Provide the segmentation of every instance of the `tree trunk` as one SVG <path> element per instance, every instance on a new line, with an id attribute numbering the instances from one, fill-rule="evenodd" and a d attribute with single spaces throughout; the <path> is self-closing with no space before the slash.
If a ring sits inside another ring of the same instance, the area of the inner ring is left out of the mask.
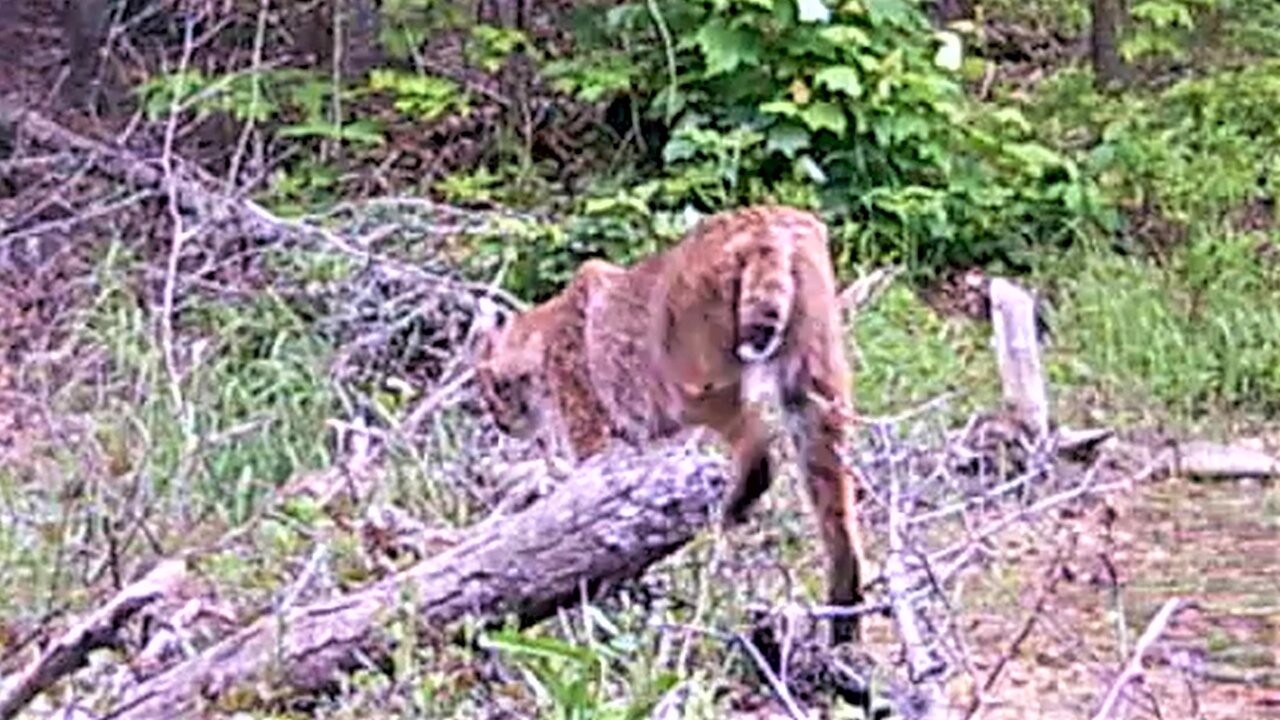
<path id="1" fill-rule="evenodd" d="M 600 456 L 587 463 L 551 495 L 516 515 L 491 517 L 468 531 L 456 546 L 365 590 L 267 617 L 136 688 L 108 718 L 199 717 L 201 701 L 261 681 L 270 681 L 273 687 L 301 692 L 325 689 L 342 673 L 384 662 L 393 645 L 384 620 L 405 602 L 411 602 L 425 632 L 438 631 L 464 616 L 499 622 L 512 613 L 525 626 L 551 615 L 557 607 L 577 601 L 584 585 L 593 594 L 618 580 L 633 577 L 683 545 L 710 521 L 725 483 L 726 469 L 720 461 L 673 441 L 644 455 Z"/>
<path id="2" fill-rule="evenodd" d="M 1122 24 L 1123 14 L 1122 0 L 1092 0 L 1092 13 L 1091 54 L 1095 85 L 1100 89 L 1108 89 L 1120 86 L 1126 81 L 1126 68 L 1119 52 L 1119 30 Z"/>
<path id="3" fill-rule="evenodd" d="M 75 104 L 88 100 L 90 87 L 97 72 L 100 51 L 109 26 L 109 3 L 105 0 L 68 0 L 62 10 L 61 23 L 70 71 L 62 89 L 64 97 Z"/>
<path id="4" fill-rule="evenodd" d="M 974 17 L 973 0 L 935 0 L 931 8 L 931 15 L 935 25 L 944 26 L 955 21 Z"/>

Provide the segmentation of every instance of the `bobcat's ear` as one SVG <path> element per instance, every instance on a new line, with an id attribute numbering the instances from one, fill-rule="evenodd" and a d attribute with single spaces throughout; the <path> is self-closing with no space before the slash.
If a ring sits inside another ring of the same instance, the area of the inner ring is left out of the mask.
<path id="1" fill-rule="evenodd" d="M 501 309 L 498 305 L 488 298 L 482 297 L 478 301 L 470 335 L 469 353 L 473 361 L 483 359 L 491 353 L 499 332 L 507 323 L 509 319 L 509 314 Z"/>

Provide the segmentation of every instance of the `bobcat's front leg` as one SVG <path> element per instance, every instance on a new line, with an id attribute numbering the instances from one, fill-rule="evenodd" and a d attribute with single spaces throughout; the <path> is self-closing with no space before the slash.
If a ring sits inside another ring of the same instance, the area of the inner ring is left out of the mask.
<path id="1" fill-rule="evenodd" d="M 753 408 L 744 408 L 723 433 L 731 447 L 735 470 L 734 483 L 728 494 L 724 507 L 724 526 L 732 527 L 742 523 L 755 503 L 770 487 L 775 470 L 770 451 L 772 436 L 767 425 L 759 414 Z"/>
<path id="2" fill-rule="evenodd" d="M 539 453 L 545 464 L 545 473 L 540 478 L 537 485 L 537 493 L 540 498 L 548 495 L 559 485 L 569 479 L 576 465 L 575 458 L 567 443 L 560 439 L 559 434 L 554 432 L 545 432 L 538 435 L 537 442 Z"/>

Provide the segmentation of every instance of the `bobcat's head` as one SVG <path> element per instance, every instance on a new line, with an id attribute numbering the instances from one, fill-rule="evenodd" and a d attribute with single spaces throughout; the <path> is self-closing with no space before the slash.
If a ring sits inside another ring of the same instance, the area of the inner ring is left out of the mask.
<path id="1" fill-rule="evenodd" d="M 522 327 L 518 321 L 501 318 L 495 326 L 480 331 L 476 342 L 475 359 L 476 378 L 482 403 L 488 413 L 502 432 L 517 438 L 526 438 L 532 436 L 542 422 L 543 400 L 543 344 L 541 332 Z"/>

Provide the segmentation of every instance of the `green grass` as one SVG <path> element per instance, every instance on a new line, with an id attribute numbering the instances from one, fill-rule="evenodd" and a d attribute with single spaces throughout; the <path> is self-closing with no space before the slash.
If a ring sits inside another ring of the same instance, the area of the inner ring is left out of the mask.
<path id="1" fill-rule="evenodd" d="M 1280 291 L 1276 270 L 1258 261 L 1253 250 L 1256 240 L 1229 236 L 1197 241 L 1177 250 L 1164 268 L 1135 258 L 1080 251 L 1045 262 L 1040 278 L 1056 277 L 1063 288 L 1053 320 L 1057 341 L 1048 354 L 1050 377 L 1055 386 L 1069 393 L 1085 391 L 1127 420 L 1160 415 L 1188 428 L 1213 419 L 1262 419 L 1280 409 Z"/>
<path id="2" fill-rule="evenodd" d="M 1159 421 L 1188 430 L 1262 422 L 1280 410 L 1280 269 L 1258 259 L 1256 236 L 1225 235 L 1197 240 L 1173 251 L 1164 263 L 1084 248 L 1043 258 L 1027 285 L 1057 288 L 1050 319 L 1054 332 L 1043 356 L 1058 417 L 1074 422 L 1129 424 Z M 988 325 L 939 317 L 906 286 L 898 283 L 859 315 L 851 332 L 855 361 L 855 398 L 860 411 L 869 415 L 897 413 L 948 391 L 957 391 L 951 410 L 956 416 L 995 404 L 1000 392 Z"/>
<path id="3" fill-rule="evenodd" d="M 317 333 L 270 290 L 251 300 L 194 300 L 174 323 L 182 323 L 178 336 L 195 337 L 174 350 L 182 367 L 174 378 L 168 369 L 155 318 L 147 316 L 125 273 L 130 259 L 112 249 L 97 272 L 101 287 L 96 301 L 87 311 L 80 341 L 86 346 L 106 348 L 105 372 L 94 398 L 79 398 L 95 416 L 102 447 L 118 452 L 121 469 L 150 481 L 147 491 L 166 510 L 198 517 L 211 512 L 234 524 L 248 517 L 265 492 L 301 469 L 327 465 L 324 422 L 335 402 L 326 373 L 329 351 Z"/>
<path id="4" fill-rule="evenodd" d="M 157 318 L 144 309 L 136 273 L 143 266 L 117 243 L 109 244 L 96 267 L 94 294 L 78 317 L 67 344 L 91 362 L 31 364 L 23 368 L 28 383 L 65 383 L 47 407 L 60 429 L 30 442 L 25 461 L 0 470 L 0 492 L 7 518 L 0 525 L 0 583 L 11 590 L 0 601 L 0 617 L 32 618 L 52 606 L 75 606 L 81 601 L 84 578 L 101 572 L 100 549 L 104 542 L 122 543 L 117 560 L 127 573 L 138 553 L 169 552 L 240 523 L 257 511 L 270 490 L 303 469 L 328 465 L 325 422 L 335 403 L 327 374 L 328 350 L 311 327 L 268 292 L 250 301 L 208 301 L 181 314 L 174 344 L 178 376 L 169 373 Z M 273 558 L 298 550 L 296 545 L 263 543 Z"/>
<path id="5" fill-rule="evenodd" d="M 853 330 L 855 401 L 860 413 L 878 415 L 900 412 L 948 392 L 957 393 L 952 411 L 959 415 L 988 404 L 999 396 L 994 359 L 988 345 L 986 330 L 968 322 L 944 319 L 922 302 L 911 288 L 899 283 L 890 287 L 869 307 L 857 314 Z"/>

